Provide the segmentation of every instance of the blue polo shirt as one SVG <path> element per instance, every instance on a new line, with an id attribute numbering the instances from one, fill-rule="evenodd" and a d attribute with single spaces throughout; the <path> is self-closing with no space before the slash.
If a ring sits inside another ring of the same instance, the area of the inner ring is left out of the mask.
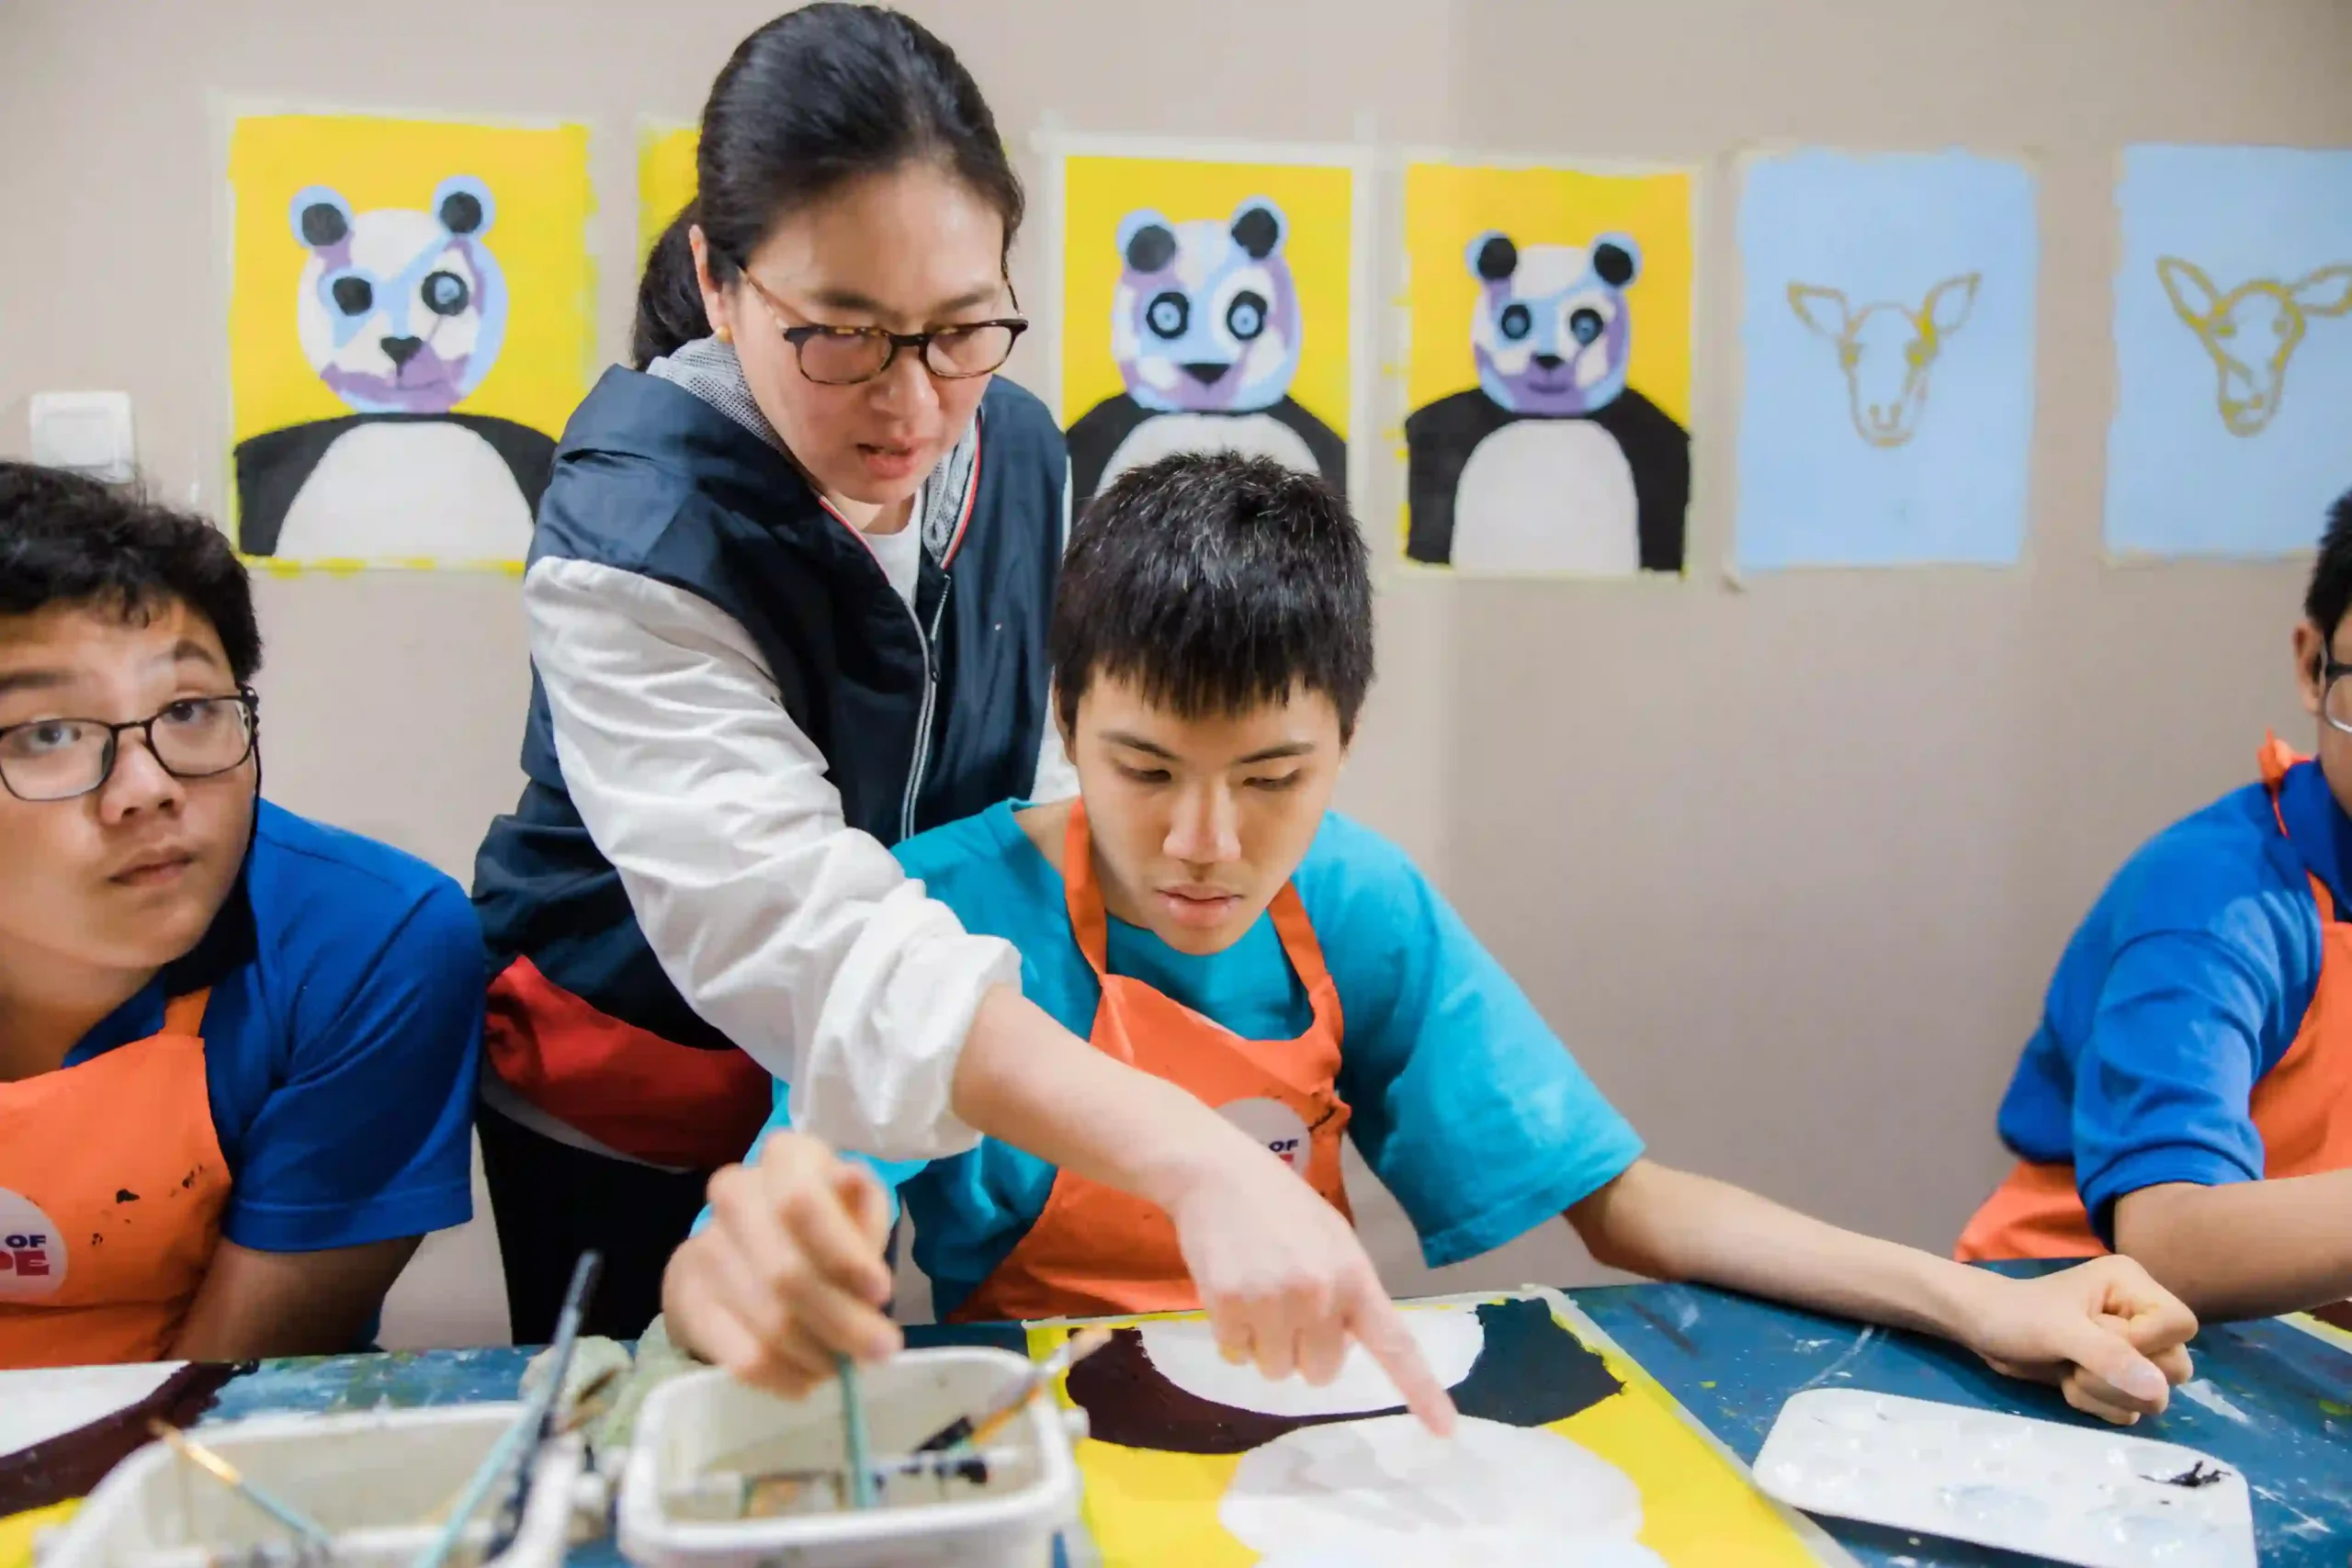
<path id="1" fill-rule="evenodd" d="M 2263 785 L 2242 788 L 2155 836 L 2132 857 L 2109 884 L 2065 949 L 2047 996 L 2045 1011 L 2001 1106 L 1997 1127 L 2006 1145 L 2026 1160 L 2074 1164 L 2078 1189 L 2098 1237 L 2111 1247 L 2113 1205 L 2127 1193 L 2160 1183 L 2221 1184 L 2262 1179 L 2266 1152 L 2248 1109 L 2253 1087 L 2291 1047 L 2315 991 L 2323 955 L 2322 931 L 2308 877 L 2316 874 L 2343 908 L 2352 830 L 2317 763 L 2293 766 L 2283 780 L 2278 814 Z"/>
<path id="2" fill-rule="evenodd" d="M 232 1182 L 221 1228 L 226 1239 L 254 1251 L 300 1253 L 413 1236 L 463 1224 L 471 1216 L 470 1136 L 488 967 L 477 919 L 458 884 L 423 863 L 373 840 L 309 821 L 264 801 L 244 871 L 204 940 L 90 1032 L 65 1059 L 68 1066 L 160 1031 L 169 997 L 211 987 L 202 1029 L 212 1119 Z"/>
<path id="3" fill-rule="evenodd" d="M 1344 1026 L 1338 1090 L 1351 1109 L 1349 1135 L 1412 1221 L 1431 1268 L 1483 1254 L 1559 1213 L 1623 1173 L 1644 1147 L 1514 983 L 1398 848 L 1335 813 L 1327 817 L 1294 879 L 1339 991 Z M 1074 940 L 1062 877 L 1031 842 L 1007 803 L 900 843 L 898 858 L 972 931 L 1005 937 L 1022 952 L 1023 993 L 1080 1038 L 1090 1035 L 1101 988 Z M 925 1165 L 876 1165 L 887 1181 L 899 1182 L 915 1226 L 915 1259 L 932 1281 L 935 1311 L 950 1313 L 1005 1258 L 1043 1211 L 1057 1171 L 1046 1161 L 989 1138 L 970 1153 Z M 1107 963 L 1247 1038 L 1295 1039 L 1310 1025 L 1311 1007 L 1267 914 L 1229 948 L 1206 957 L 1178 953 L 1146 930 L 1110 919 Z M 788 1125 L 784 1085 L 767 1130 Z"/>

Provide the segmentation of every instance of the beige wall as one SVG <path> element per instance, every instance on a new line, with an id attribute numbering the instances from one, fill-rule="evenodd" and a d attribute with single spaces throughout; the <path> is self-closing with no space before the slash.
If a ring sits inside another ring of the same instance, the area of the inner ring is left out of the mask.
<path id="1" fill-rule="evenodd" d="M 1597 587 L 1393 580 L 1383 603 L 1385 678 L 1345 802 L 1417 852 L 1659 1152 L 1852 1224 L 1941 1247 L 2001 1166 L 1990 1112 L 2060 941 L 2101 877 L 2142 834 L 2246 775 L 2264 725 L 2294 720 L 2284 645 L 2301 576 L 2298 566 L 2108 568 L 2098 555 L 2117 150 L 2129 140 L 2352 142 L 2352 8 L 2335 0 L 1627 0 L 1366 5 L 1363 0 L 925 0 L 912 7 L 965 54 L 1016 142 L 1049 114 L 1081 130 L 1344 140 L 1370 115 L 1382 141 L 1496 151 L 1713 160 L 1747 139 L 2026 151 L 2040 158 L 2042 270 L 2032 530 L 2020 570 L 1803 574 L 1728 585 L 1736 289 L 1726 186 L 1709 191 L 1691 580 Z M 142 461 L 170 494 L 220 511 L 225 370 L 209 95 L 333 105 L 579 117 L 595 124 L 603 342 L 617 353 L 628 307 L 635 117 L 691 118 L 725 52 L 775 1 L 414 0 L 392 8 L 322 0 L 0 0 L 0 452 L 22 452 L 28 392 L 119 387 L 135 397 Z M 391 839 L 464 877 L 483 821 L 511 800 L 526 671 L 513 582 L 500 578 L 390 576 L 264 581 L 271 791 L 286 804 Z M 1564 1231 L 1471 1268 L 1476 1280 L 1592 1277 Z M 471 1332 L 480 1308 L 413 1284 L 401 1321 L 413 1337 Z M 1426 1285 L 1393 1214 L 1374 1227 L 1399 1289 Z M 439 1244 L 444 1279 L 487 1266 L 477 1236 Z M 1368 509 L 1385 540 L 1401 478 L 1383 471 Z M 1051 330 L 1034 334 L 1014 370 L 1048 362 Z"/>

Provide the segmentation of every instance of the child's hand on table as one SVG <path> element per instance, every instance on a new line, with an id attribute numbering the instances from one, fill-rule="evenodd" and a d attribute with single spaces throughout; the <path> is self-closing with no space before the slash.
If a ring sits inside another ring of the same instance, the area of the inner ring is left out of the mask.
<path id="1" fill-rule="evenodd" d="M 794 1398 L 833 1376 L 837 1353 L 871 1363 L 898 1351 L 901 1334 L 883 1313 L 893 1285 L 884 1257 L 890 1227 L 888 1200 L 870 1170 L 838 1156 L 818 1139 L 787 1131 L 770 1135 L 753 1166 L 729 1166 L 713 1176 L 708 1190 L 710 1222 L 674 1253 L 664 1274 L 664 1311 L 670 1333 L 681 1347 L 752 1384 Z"/>
<path id="2" fill-rule="evenodd" d="M 2108 1257 L 2037 1279 L 2018 1280 L 1984 1271 L 1982 1296 L 1966 1326 L 1963 1341 L 1998 1372 L 2060 1386 L 2071 1406 L 2114 1423 L 2127 1426 L 2166 1408 L 2170 1385 L 2186 1382 L 2193 1375 L 2187 1343 L 2199 1330 L 2195 1315 L 2130 1258 Z"/>

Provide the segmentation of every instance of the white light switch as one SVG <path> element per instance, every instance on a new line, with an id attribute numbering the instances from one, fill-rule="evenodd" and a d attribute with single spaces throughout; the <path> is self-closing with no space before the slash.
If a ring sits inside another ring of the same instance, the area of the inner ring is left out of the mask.
<path id="1" fill-rule="evenodd" d="M 132 479 L 136 469 L 130 398 L 123 392 L 50 392 L 34 394 L 30 400 L 31 452 L 35 463 L 71 469 L 111 483 Z"/>

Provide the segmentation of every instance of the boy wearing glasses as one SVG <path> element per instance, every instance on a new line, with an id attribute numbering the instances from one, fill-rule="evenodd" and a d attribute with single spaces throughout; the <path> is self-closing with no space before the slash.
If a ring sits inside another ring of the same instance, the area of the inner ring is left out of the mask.
<path id="1" fill-rule="evenodd" d="M 311 823 L 260 800 L 254 674 L 261 649 L 246 572 L 212 526 L 55 469 L 0 461 L 0 1368 L 183 1359 L 225 1360 L 356 1348 L 422 1235 L 469 1219 L 470 1111 L 480 1048 L 485 961 L 474 916 L 455 883 L 390 848 Z"/>
<path id="2" fill-rule="evenodd" d="M 2022 1162 L 1967 1226 L 1957 1249 L 1962 1258 L 2075 1258 L 2113 1248 L 2135 1258 L 2203 1317 L 2224 1320 L 2319 1307 L 2352 1296 L 2352 929 L 2343 911 L 2352 886 L 2352 492 L 2335 504 L 2292 641 L 2303 706 L 2316 719 L 2317 757 L 2301 759 L 2274 736 L 2259 753 L 2260 779 L 2156 835 L 2117 874 L 2064 952 L 2044 1010 L 1999 1112 L 1999 1134 Z"/>

